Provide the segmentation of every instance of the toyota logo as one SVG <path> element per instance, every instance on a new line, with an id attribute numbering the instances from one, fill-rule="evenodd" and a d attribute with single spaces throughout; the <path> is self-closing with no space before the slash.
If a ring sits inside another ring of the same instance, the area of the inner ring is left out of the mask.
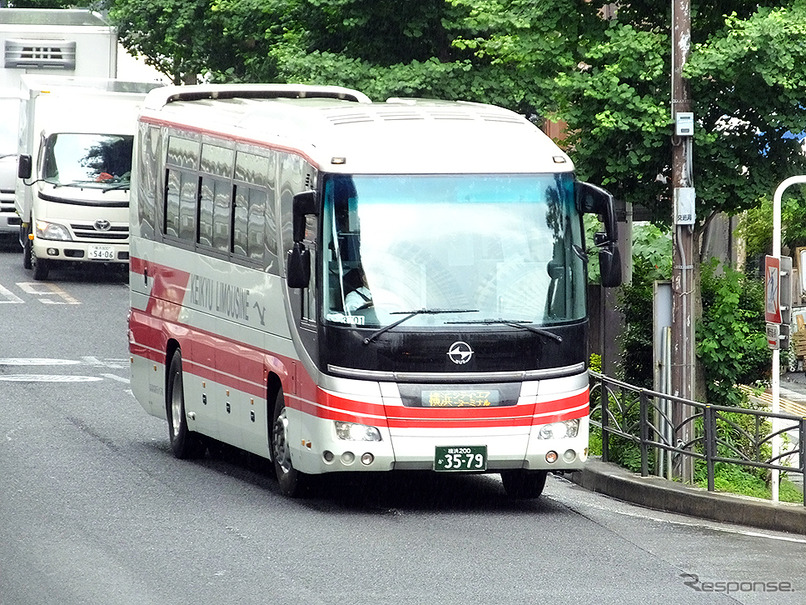
<path id="1" fill-rule="evenodd" d="M 94 226 L 97 231 L 109 231 L 111 227 L 111 223 L 107 220 L 103 219 L 99 219 L 95 221 Z"/>
<path id="2" fill-rule="evenodd" d="M 448 357 L 454 364 L 463 365 L 470 361 L 474 353 L 470 345 L 462 341 L 457 341 L 451 345 L 447 353 Z"/>

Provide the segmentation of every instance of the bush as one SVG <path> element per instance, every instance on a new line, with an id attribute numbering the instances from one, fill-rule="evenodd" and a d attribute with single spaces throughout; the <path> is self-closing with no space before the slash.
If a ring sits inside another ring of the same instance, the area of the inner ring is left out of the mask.
<path id="1" fill-rule="evenodd" d="M 721 405 L 742 405 L 744 396 L 734 387 L 738 384 L 751 384 L 768 375 L 771 363 L 771 354 L 766 341 L 764 310 L 764 286 L 762 280 L 752 278 L 730 268 L 722 268 L 714 261 L 701 267 L 701 288 L 703 315 L 696 327 L 697 353 L 704 376 L 706 388 L 705 398 L 709 402 Z"/>

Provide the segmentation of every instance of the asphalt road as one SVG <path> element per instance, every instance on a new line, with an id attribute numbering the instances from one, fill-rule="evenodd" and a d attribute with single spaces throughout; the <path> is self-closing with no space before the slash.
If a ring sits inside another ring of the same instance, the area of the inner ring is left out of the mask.
<path id="1" fill-rule="evenodd" d="M 800 604 L 806 602 L 806 582 L 802 575 L 806 539 L 646 510 L 588 492 L 560 477 L 550 477 L 544 497 L 536 501 L 508 501 L 497 475 L 469 476 L 391 475 L 362 480 L 352 476 L 328 476 L 307 500 L 284 499 L 265 462 L 228 450 L 189 463 L 171 456 L 165 423 L 146 414 L 130 394 L 126 340 L 127 284 L 120 276 L 100 271 L 53 273 L 52 282 L 34 282 L 14 248 L 0 254 L 0 605 L 79 604 L 127 605 L 308 603 L 341 605 L 569 603 L 697 603 Z"/>

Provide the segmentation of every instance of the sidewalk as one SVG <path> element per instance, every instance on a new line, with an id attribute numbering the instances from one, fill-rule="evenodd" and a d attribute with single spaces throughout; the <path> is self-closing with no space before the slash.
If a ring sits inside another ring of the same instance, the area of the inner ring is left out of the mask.
<path id="1" fill-rule="evenodd" d="M 715 492 L 670 481 L 656 476 L 642 477 L 614 464 L 603 462 L 599 459 L 590 459 L 583 470 L 571 473 L 569 477 L 575 483 L 591 491 L 650 508 L 722 522 L 744 525 L 769 530 L 801 534 L 806 534 L 806 506 L 801 504 L 781 503 L 738 495 Z M 806 374 L 799 372 L 782 374 L 780 386 L 781 408 L 783 412 L 806 416 Z M 793 474 L 789 478 L 799 482 L 802 476 Z"/>
<path id="2" fill-rule="evenodd" d="M 650 508 L 723 522 L 744 525 L 768 530 L 806 534 L 806 507 L 801 504 L 783 503 L 718 492 L 710 492 L 705 489 L 684 485 L 655 476 L 642 477 L 612 463 L 605 463 L 598 459 L 590 459 L 583 470 L 571 473 L 569 477 L 575 483 L 591 491 Z"/>

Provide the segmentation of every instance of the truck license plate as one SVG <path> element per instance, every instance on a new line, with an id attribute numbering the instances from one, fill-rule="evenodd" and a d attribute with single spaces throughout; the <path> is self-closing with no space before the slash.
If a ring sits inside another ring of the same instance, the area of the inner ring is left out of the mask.
<path id="1" fill-rule="evenodd" d="M 480 471 L 486 471 L 487 455 L 487 445 L 483 446 L 436 446 L 435 450 L 434 469 L 436 471 L 467 472 Z"/>
<path id="2" fill-rule="evenodd" d="M 91 260 L 115 260 L 115 249 L 111 246 L 90 245 L 88 251 L 88 258 Z"/>

